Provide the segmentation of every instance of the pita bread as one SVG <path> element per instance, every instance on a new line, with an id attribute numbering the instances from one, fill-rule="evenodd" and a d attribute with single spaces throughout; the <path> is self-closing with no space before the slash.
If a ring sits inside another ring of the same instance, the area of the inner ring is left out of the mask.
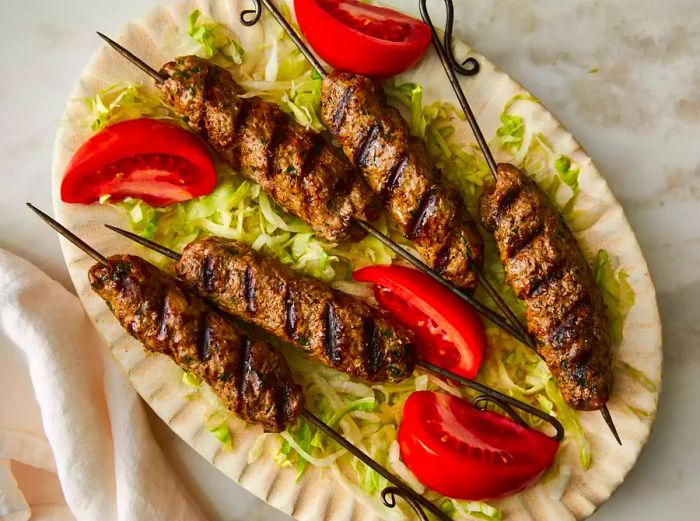
<path id="1" fill-rule="evenodd" d="M 578 463 L 578 450 L 572 446 L 564 447 L 559 462 L 572 474 L 564 493 L 542 481 L 519 495 L 494 502 L 509 520 L 562 521 L 587 517 L 616 490 L 634 464 L 649 435 L 656 410 L 662 363 L 661 334 L 654 289 L 643 255 L 621 207 L 585 151 L 544 107 L 536 103 L 518 103 L 512 109 L 525 118 L 527 127 L 544 134 L 558 152 L 568 155 L 580 168 L 580 190 L 603 209 L 600 218 L 580 236 L 589 254 L 603 248 L 618 256 L 636 295 L 636 302 L 625 321 L 624 340 L 616 355 L 619 360 L 631 362 L 656 384 L 657 391 L 648 390 L 624 372 L 617 369 L 615 390 L 609 406 L 625 445 L 619 448 L 598 413 L 581 413 L 581 420 L 592 446 L 593 465 L 585 472 Z M 348 490 L 330 474 L 311 468 L 297 483 L 294 469 L 282 469 L 266 455 L 249 464 L 248 451 L 262 431 L 235 419 L 231 424 L 235 442 L 233 450 L 222 450 L 221 444 L 206 430 L 204 419 L 214 412 L 214 406 L 203 398 L 187 399 L 191 390 L 181 382 L 182 371 L 168 357 L 146 355 L 139 343 L 125 333 L 100 299 L 91 291 L 85 274 L 93 261 L 66 241 L 61 242 L 70 275 L 90 317 L 111 348 L 112 354 L 140 395 L 179 436 L 227 476 L 272 505 L 300 520 L 365 521 L 378 519 L 368 505 L 378 500 Z M 251 7 L 245 0 L 190 0 L 165 8 L 157 8 L 144 18 L 128 24 L 119 40 L 148 63 L 160 65 L 173 57 L 174 49 L 163 48 L 160 42 L 172 39 L 173 33 L 187 27 L 187 17 L 195 8 L 230 27 L 246 49 L 256 49 L 266 37 L 261 27 L 244 28 L 239 21 L 240 10 Z M 64 205 L 60 200 L 60 184 L 65 167 L 75 150 L 91 135 L 88 126 L 66 124 L 58 131 L 54 151 L 52 181 L 55 211 L 59 220 L 100 251 L 110 253 L 135 251 L 131 242 L 104 231 L 103 224 L 124 225 L 123 215 L 106 206 Z M 482 64 L 479 76 L 463 79 L 463 86 L 487 137 L 494 135 L 502 108 L 514 95 L 525 92 L 519 85 L 465 45 L 458 44 L 457 56 L 473 55 Z M 85 109 L 79 99 L 94 95 L 98 90 L 119 81 L 148 82 L 147 78 L 112 50 L 103 46 L 81 74 L 67 107 L 64 120 L 69 122 L 84 119 Z M 431 50 L 418 66 L 401 77 L 423 84 L 427 103 L 433 100 L 456 101 L 437 57 Z M 474 141 L 465 122 L 458 122 L 459 139 Z M 636 416 L 628 406 L 651 412 L 647 417 Z"/>

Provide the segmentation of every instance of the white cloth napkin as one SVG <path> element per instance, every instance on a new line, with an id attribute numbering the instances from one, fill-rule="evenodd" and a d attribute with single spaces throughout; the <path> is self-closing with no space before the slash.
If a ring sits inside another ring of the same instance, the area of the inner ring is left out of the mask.
<path id="1" fill-rule="evenodd" d="M 106 346 L 87 317 L 78 299 L 27 261 L 0 249 L 0 520 L 20 521 L 29 519 L 58 520 L 199 520 L 204 518 L 179 481 L 152 436 L 142 403 L 109 355 Z M 60 481 L 61 490 L 41 481 L 51 480 L 54 473 Z"/>

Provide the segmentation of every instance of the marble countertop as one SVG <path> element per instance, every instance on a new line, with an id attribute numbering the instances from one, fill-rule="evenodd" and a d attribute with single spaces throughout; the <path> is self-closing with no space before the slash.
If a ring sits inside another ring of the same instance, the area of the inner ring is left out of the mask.
<path id="1" fill-rule="evenodd" d="M 586 148 L 622 204 L 647 258 L 657 290 L 664 329 L 665 362 L 658 418 L 650 440 L 639 461 L 617 493 L 591 518 L 596 521 L 617 520 L 693 519 L 700 510 L 700 494 L 694 473 L 700 466 L 700 409 L 696 403 L 700 392 L 700 350 L 700 127 L 700 11 L 696 0 L 622 0 L 606 2 L 586 0 L 523 2 L 512 0 L 460 0 L 457 12 L 458 35 L 541 99 Z M 53 137 L 73 82 L 99 44 L 94 29 L 117 35 L 127 20 L 141 15 L 158 0 L 26 1 L 3 2 L 4 27 L 0 35 L 0 65 L 1 177 L 6 187 L 0 191 L 0 245 L 32 261 L 72 290 L 55 233 L 30 217 L 23 203 L 30 200 L 43 209 L 51 209 L 49 181 Z M 210 519 L 286 519 L 239 488 L 232 492 L 231 482 L 192 451 L 152 415 L 157 438 Z M 415 11 L 413 0 L 388 0 L 389 4 Z"/>

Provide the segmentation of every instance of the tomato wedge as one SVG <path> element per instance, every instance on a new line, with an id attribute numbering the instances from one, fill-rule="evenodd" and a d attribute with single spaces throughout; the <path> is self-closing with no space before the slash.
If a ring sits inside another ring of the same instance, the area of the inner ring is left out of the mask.
<path id="1" fill-rule="evenodd" d="M 478 501 L 492 499 L 519 492 L 534 482 L 551 466 L 559 446 L 559 442 L 538 431 L 522 427 L 504 416 L 493 412 L 478 410 L 469 403 L 451 395 L 426 391 L 419 391 L 411 394 L 404 405 L 403 419 L 398 432 L 398 441 L 403 461 L 423 485 L 450 498 Z"/>
<path id="2" fill-rule="evenodd" d="M 422 56 L 432 37 L 431 29 L 423 22 L 392 9 L 370 5 L 357 0 L 295 0 L 294 5 L 298 23 L 307 40 L 320 57 L 336 69 L 372 77 L 383 78 L 397 74 L 409 68 Z"/>
<path id="3" fill-rule="evenodd" d="M 419 357 L 443 368 L 470 379 L 474 378 L 481 363 L 486 344 L 485 330 L 480 318 L 474 309 L 439 283 L 420 271 L 402 266 L 382 266 L 378 265 L 363 268 L 353 273 L 354 280 L 362 282 L 370 282 L 375 284 L 375 295 L 380 305 L 387 310 L 403 325 L 413 330 L 416 334 L 417 353 Z"/>
<path id="4" fill-rule="evenodd" d="M 61 198 L 63 202 L 88 204 L 98 200 L 101 196 L 110 195 L 112 200 L 119 201 L 128 196 L 138 198 L 156 207 L 183 201 L 209 193 L 215 188 L 216 174 L 213 162 L 207 149 L 199 138 L 175 124 L 153 119 L 137 119 L 114 124 L 98 132 L 80 147 L 69 163 L 61 186 Z"/>

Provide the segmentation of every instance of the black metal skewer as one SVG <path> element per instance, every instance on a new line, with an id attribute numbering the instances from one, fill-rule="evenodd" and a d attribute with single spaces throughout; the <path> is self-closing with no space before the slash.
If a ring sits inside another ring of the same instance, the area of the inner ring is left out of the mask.
<path id="1" fill-rule="evenodd" d="M 354 219 L 353 223 L 379 240 L 402 258 L 440 283 L 460 298 L 464 300 L 476 309 L 481 315 L 524 344 L 534 347 L 534 340 L 526 331 L 509 309 L 506 311 L 508 318 L 492 310 L 450 282 L 390 238 L 365 221 Z M 122 46 L 100 32 L 96 33 L 120 54 L 146 72 L 158 82 L 162 84 L 167 78 L 148 65 Z M 296 34 L 276 8 L 268 4 L 268 0 L 255 0 L 263 1 L 267 7 L 274 10 L 274 14 L 285 22 L 285 28 L 292 32 L 289 34 Z M 297 36 L 295 40 L 306 55 L 314 56 Z M 500 297 L 494 300 L 497 305 L 507 307 Z M 321 65 L 316 61 L 320 74 L 326 74 Z M 242 19 L 246 13 L 250 13 L 254 11 L 246 11 L 241 15 Z M 258 21 L 259 16 L 253 18 Z M 508 323 L 513 321 L 515 325 Z"/>
<path id="2" fill-rule="evenodd" d="M 450 82 L 472 130 L 489 168 L 494 178 L 497 178 L 497 164 L 490 150 L 487 142 L 461 88 L 459 81 L 451 63 L 450 57 L 452 52 L 451 42 L 452 36 L 452 29 L 454 21 L 454 9 L 451 0 L 445 0 L 446 8 L 446 19 L 445 42 L 444 48 L 441 43 L 436 29 L 430 18 L 427 8 L 426 0 L 419 0 L 419 4 L 421 15 L 426 24 L 430 26 L 432 33 L 433 45 L 439 57 Z"/>
<path id="3" fill-rule="evenodd" d="M 524 422 L 512 408 L 517 408 L 546 422 L 554 428 L 555 432 L 553 438 L 559 441 L 564 438 L 564 428 L 557 419 L 521 401 L 501 393 L 474 380 L 468 379 L 426 361 L 418 359 L 417 365 L 438 376 L 456 381 L 461 385 L 482 394 L 475 400 L 475 404 L 486 402 L 494 403 L 503 409 L 514 421 L 522 426 L 527 426 Z M 107 228 L 145 247 L 158 252 L 176 261 L 180 260 L 182 255 L 176 252 L 134 233 L 109 224 L 104 224 Z"/>
<path id="4" fill-rule="evenodd" d="M 471 128 L 482 153 L 495 180 L 498 176 L 497 171 L 497 164 L 463 91 L 454 69 L 455 60 L 452 53 L 452 30 L 454 22 L 454 8 L 452 0 L 444 0 L 446 12 L 446 24 L 443 43 L 441 42 L 436 29 L 430 17 L 427 6 L 427 0 L 419 0 L 419 9 L 424 22 L 430 26 L 432 33 L 432 39 L 433 45 L 440 59 L 447 76 L 465 116 Z M 605 404 L 600 410 L 603 418 L 619 445 L 623 445 L 608 408 Z M 534 349 L 534 343 L 528 345 Z"/>
<path id="5" fill-rule="evenodd" d="M 402 497 L 418 516 L 420 521 L 429 521 L 424 509 L 430 512 L 439 519 L 443 521 L 450 521 L 449 517 L 442 510 L 422 496 L 414 491 L 396 476 L 390 472 L 359 448 L 329 426 L 307 409 L 303 409 L 302 415 L 308 420 L 350 453 L 383 477 L 394 486 L 385 488 L 381 494 L 382 502 L 389 508 L 396 506 L 396 496 Z M 34 206 L 30 203 L 26 203 L 28 207 L 62 236 L 101 264 L 107 264 L 109 260 L 61 224 L 45 213 Z M 159 247 L 157 251 L 171 258 L 179 258 L 179 254 L 165 248 Z M 120 229 L 107 225 L 110 229 L 122 233 Z"/>

